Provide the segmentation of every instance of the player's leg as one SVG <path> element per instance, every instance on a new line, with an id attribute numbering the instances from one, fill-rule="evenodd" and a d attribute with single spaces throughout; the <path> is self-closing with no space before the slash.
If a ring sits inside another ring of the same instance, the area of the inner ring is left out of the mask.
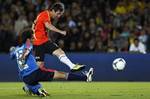
<path id="1" fill-rule="evenodd" d="M 53 79 L 64 79 L 70 81 L 85 81 L 89 82 L 92 81 L 93 70 L 94 72 L 93 68 L 90 68 L 88 72 L 86 72 L 82 75 L 78 75 L 73 73 L 69 73 L 57 71 L 54 72 L 54 76 Z"/>
<path id="2" fill-rule="evenodd" d="M 39 67 L 40 68 L 42 68 L 44 64 L 44 61 L 45 51 L 43 43 L 42 45 L 34 45 L 33 49 L 34 51 L 35 57 L 37 64 Z"/>
<path id="3" fill-rule="evenodd" d="M 53 55 L 57 56 L 61 62 L 65 64 L 70 67 L 70 68 L 72 72 L 81 70 L 85 68 L 85 65 L 76 64 L 72 63 L 68 57 L 66 55 L 64 51 L 60 48 L 56 49 L 53 53 Z"/>
<path id="4" fill-rule="evenodd" d="M 27 92 L 33 92 L 31 94 L 37 95 L 40 96 L 48 96 L 49 94 L 43 89 L 41 84 L 39 84 L 38 80 L 39 82 L 41 78 L 39 78 L 44 76 L 39 76 L 44 74 L 40 74 L 41 72 L 41 70 L 39 69 L 36 70 L 30 74 L 24 77 L 23 76 L 23 80 L 25 84 L 25 86 L 23 88 L 24 91 Z"/>
<path id="5" fill-rule="evenodd" d="M 47 68 L 44 64 L 45 64 L 44 61 L 37 61 L 37 64 L 41 70 L 46 71 L 52 72 L 55 71 L 55 70 Z"/>
<path id="6" fill-rule="evenodd" d="M 86 81 L 87 80 L 87 76 L 85 75 L 78 75 L 73 73 L 59 72 L 61 71 L 56 71 L 55 70 L 53 79 L 64 79 L 70 81 Z"/>
<path id="7" fill-rule="evenodd" d="M 27 95 L 39 95 L 37 96 L 41 95 L 42 95 L 42 94 L 39 89 L 41 89 L 41 85 L 38 83 L 34 85 L 25 84 L 25 86 L 23 86 L 23 91 L 26 92 Z"/>
<path id="8" fill-rule="evenodd" d="M 94 68 L 90 68 L 89 71 L 81 75 L 78 75 L 73 73 L 69 73 L 58 71 L 56 71 L 56 70 L 52 72 L 40 70 L 39 72 L 40 72 L 38 76 L 39 78 L 38 82 L 39 81 L 50 81 L 54 79 L 62 79 L 70 81 L 92 81 L 93 69 Z"/>
<path id="9" fill-rule="evenodd" d="M 54 55 L 57 56 L 60 61 L 68 66 L 71 70 L 72 71 L 77 71 L 81 70 L 85 68 L 85 65 L 81 65 L 72 63 L 68 57 L 67 57 L 65 53 L 62 49 L 58 47 L 56 43 L 48 42 L 44 45 L 46 46 L 45 49 L 46 47 L 46 52 Z"/>
<path id="10" fill-rule="evenodd" d="M 74 73 L 68 73 L 57 71 L 52 71 L 54 72 L 48 71 L 47 71 L 39 69 L 35 71 L 31 74 L 27 76 L 23 77 L 23 81 L 26 83 L 26 87 L 28 87 L 24 90 L 26 91 L 27 90 L 32 92 L 32 94 L 33 94 L 44 97 L 50 95 L 42 88 L 41 84 L 37 83 L 40 81 L 50 81 L 54 79 L 64 79 L 70 81 L 92 81 L 93 69 L 94 68 L 90 68 L 90 70 L 86 73 L 82 75 L 72 74 Z"/>
<path id="11" fill-rule="evenodd" d="M 51 73 L 52 70 L 51 69 L 47 69 L 44 65 L 45 64 L 44 61 L 44 57 L 46 53 L 44 52 L 46 52 L 45 49 L 46 51 L 45 44 L 41 44 L 43 45 L 35 46 L 34 47 L 35 56 L 37 64 L 39 67 L 40 68 L 43 70 L 50 71 Z"/>
<path id="12" fill-rule="evenodd" d="M 42 97 L 49 96 L 49 94 L 45 91 L 44 87 L 43 89 L 40 83 L 35 84 L 37 85 L 26 85 L 26 86 L 30 91 L 33 95 L 37 95 Z"/>
<path id="13" fill-rule="evenodd" d="M 27 85 L 25 84 L 22 89 L 23 89 L 24 92 L 28 95 L 33 95 L 33 92 L 29 89 Z"/>

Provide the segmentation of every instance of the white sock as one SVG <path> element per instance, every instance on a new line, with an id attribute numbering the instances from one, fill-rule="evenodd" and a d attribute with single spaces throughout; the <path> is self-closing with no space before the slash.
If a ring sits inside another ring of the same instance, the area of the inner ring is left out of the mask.
<path id="1" fill-rule="evenodd" d="M 60 61 L 70 67 L 71 70 L 73 68 L 75 64 L 71 62 L 65 54 L 61 55 L 60 54 L 59 59 Z"/>

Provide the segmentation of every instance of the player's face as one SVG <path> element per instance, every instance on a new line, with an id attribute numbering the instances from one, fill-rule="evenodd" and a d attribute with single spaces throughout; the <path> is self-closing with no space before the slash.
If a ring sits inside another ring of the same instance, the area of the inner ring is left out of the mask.
<path id="1" fill-rule="evenodd" d="M 58 18 L 60 18 L 63 14 L 64 13 L 60 11 L 56 11 L 55 13 L 55 17 Z"/>

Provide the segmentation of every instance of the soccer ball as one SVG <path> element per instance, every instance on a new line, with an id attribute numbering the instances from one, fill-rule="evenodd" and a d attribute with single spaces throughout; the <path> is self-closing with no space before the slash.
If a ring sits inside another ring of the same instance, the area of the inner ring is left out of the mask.
<path id="1" fill-rule="evenodd" d="M 124 70 L 124 69 L 126 65 L 126 61 L 122 58 L 117 58 L 113 61 L 112 65 L 114 70 L 116 71 L 120 71 Z"/>

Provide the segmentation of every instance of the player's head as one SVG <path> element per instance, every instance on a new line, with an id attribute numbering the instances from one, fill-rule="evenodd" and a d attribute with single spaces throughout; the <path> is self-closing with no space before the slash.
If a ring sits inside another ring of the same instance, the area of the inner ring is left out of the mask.
<path id="1" fill-rule="evenodd" d="M 32 43 L 33 37 L 33 31 L 30 29 L 23 29 L 25 30 L 21 31 L 19 38 L 19 45 L 21 45 L 25 43 L 26 43 L 26 42 L 28 38 Z"/>
<path id="2" fill-rule="evenodd" d="M 64 9 L 64 4 L 59 2 L 60 3 L 56 3 L 54 4 L 50 7 L 49 8 L 50 12 L 51 10 L 53 15 L 51 16 L 58 18 L 59 18 L 63 15 L 65 8 Z"/>

